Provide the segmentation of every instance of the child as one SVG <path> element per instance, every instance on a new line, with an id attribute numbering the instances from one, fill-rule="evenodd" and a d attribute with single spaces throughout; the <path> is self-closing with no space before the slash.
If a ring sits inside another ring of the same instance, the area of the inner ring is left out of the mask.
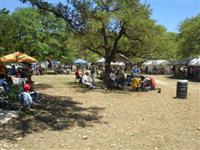
<path id="1" fill-rule="evenodd" d="M 30 109 L 29 108 L 33 103 L 33 101 L 37 101 L 38 95 L 37 93 L 33 91 L 31 93 L 31 86 L 27 80 L 26 82 L 23 86 L 23 91 L 20 95 L 20 97 L 23 103 L 23 107 L 26 109 Z"/>

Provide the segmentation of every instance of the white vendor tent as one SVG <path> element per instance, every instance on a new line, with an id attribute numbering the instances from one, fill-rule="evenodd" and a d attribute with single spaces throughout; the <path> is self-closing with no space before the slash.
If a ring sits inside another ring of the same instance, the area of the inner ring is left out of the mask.
<path id="1" fill-rule="evenodd" d="M 102 58 L 98 60 L 97 63 L 105 63 L 105 58 Z"/>
<path id="2" fill-rule="evenodd" d="M 192 69 L 192 76 L 194 80 L 199 81 L 200 81 L 200 56 L 195 58 L 194 58 L 190 61 L 188 65 L 190 69 L 191 71 Z"/>
<path id="3" fill-rule="evenodd" d="M 123 62 L 115 61 L 117 62 L 111 62 L 111 65 L 116 66 L 124 66 L 126 64 Z M 105 58 L 102 58 L 98 60 L 97 63 L 97 64 L 101 64 L 105 63 Z"/>
<path id="4" fill-rule="evenodd" d="M 117 54 L 116 55 L 113 61 L 114 62 L 119 62 L 114 64 L 115 65 L 125 65 L 125 63 L 131 63 L 131 60 L 125 56 L 119 53 Z M 105 62 L 105 58 L 102 58 L 100 59 L 95 63 L 100 64 L 106 63 Z M 111 65 L 113 65 L 112 63 Z"/>
<path id="5" fill-rule="evenodd" d="M 111 65 L 115 66 L 113 65 L 118 66 L 122 66 L 126 65 L 122 62 L 111 62 Z"/>
<path id="6" fill-rule="evenodd" d="M 195 58 L 190 61 L 188 65 L 189 66 L 200 66 L 200 57 L 196 58 Z"/>
<path id="7" fill-rule="evenodd" d="M 159 73 L 165 74 L 169 74 L 170 72 L 170 62 L 166 60 L 149 60 L 145 61 L 142 65 L 142 69 L 145 70 L 147 69 L 147 73 L 152 73 L 161 74 Z"/>

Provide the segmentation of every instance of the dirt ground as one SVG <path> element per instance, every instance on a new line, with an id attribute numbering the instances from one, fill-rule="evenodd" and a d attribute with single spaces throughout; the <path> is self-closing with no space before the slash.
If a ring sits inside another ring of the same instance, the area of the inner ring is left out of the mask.
<path id="1" fill-rule="evenodd" d="M 1 149 L 30 150 L 53 150 L 57 149 L 62 150 L 112 150 L 173 150 L 200 150 L 200 83 L 196 82 L 189 82 L 188 100 L 184 100 L 176 99 L 176 84 L 177 80 L 158 75 L 153 77 L 157 79 L 158 85 L 163 89 L 159 95 L 156 91 L 142 92 L 118 91 L 116 90 L 112 91 L 100 89 L 89 90 L 74 83 L 74 76 L 70 75 L 45 75 L 41 76 L 36 76 L 32 79 L 36 82 L 35 88 L 41 93 L 41 101 L 29 112 L 20 114 L 19 118 L 15 119 L 4 126 L 0 128 L 0 145 Z"/>

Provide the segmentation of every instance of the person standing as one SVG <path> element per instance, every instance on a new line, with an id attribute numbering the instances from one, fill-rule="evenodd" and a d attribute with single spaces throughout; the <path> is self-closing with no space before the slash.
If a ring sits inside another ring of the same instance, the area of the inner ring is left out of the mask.
<path id="1" fill-rule="evenodd" d="M 75 73 L 75 76 L 76 80 L 75 79 L 76 83 L 78 79 L 79 82 L 83 82 L 81 81 L 80 68 L 77 66 Z"/>
<path id="2" fill-rule="evenodd" d="M 0 78 L 5 78 L 6 76 L 6 66 L 2 63 L 0 63 Z"/>
<path id="3" fill-rule="evenodd" d="M 11 72 L 13 73 L 11 73 L 14 77 L 16 74 L 16 68 L 14 64 L 13 63 L 12 68 Z"/>
<path id="4" fill-rule="evenodd" d="M 25 109 L 29 109 L 29 108 L 32 104 L 38 100 L 38 93 L 34 91 L 31 91 L 31 85 L 27 80 L 26 82 L 23 86 L 23 91 L 20 95 L 21 99 L 22 99 L 23 105 Z"/>
<path id="5" fill-rule="evenodd" d="M 145 73 L 148 74 L 148 66 L 146 66 L 145 69 Z"/>
<path id="6" fill-rule="evenodd" d="M 137 66 L 136 64 L 133 68 L 131 73 L 132 73 L 134 77 L 139 75 L 140 71 L 140 70 Z"/>

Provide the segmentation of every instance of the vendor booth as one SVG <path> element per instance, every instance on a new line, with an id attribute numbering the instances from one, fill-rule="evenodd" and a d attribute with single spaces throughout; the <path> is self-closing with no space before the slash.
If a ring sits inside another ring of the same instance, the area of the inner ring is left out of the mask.
<path id="1" fill-rule="evenodd" d="M 87 70 L 87 67 L 90 63 L 87 61 L 83 59 L 78 59 L 74 61 L 73 64 L 73 71 L 75 71 L 77 65 L 78 66 L 81 68 L 81 69 L 83 73 L 86 68 Z"/>
<path id="2" fill-rule="evenodd" d="M 188 69 L 191 69 L 189 68 L 188 67 L 188 66 L 190 62 L 193 58 L 187 58 L 183 59 L 174 61 L 171 61 L 172 71 L 173 77 L 177 78 L 184 79 L 188 78 Z"/>
<path id="3" fill-rule="evenodd" d="M 166 60 L 149 60 L 147 61 L 142 64 L 142 69 L 145 73 L 158 74 L 170 74 L 170 69 L 171 71 L 170 66 L 170 62 Z"/>
<path id="4" fill-rule="evenodd" d="M 7 62 L 22 63 L 26 62 L 27 63 L 32 63 L 37 61 L 36 59 L 32 57 L 27 55 L 27 54 L 19 52 L 14 52 L 16 53 L 9 54 L 4 56 L 0 58 L 0 62 L 5 62 L 3 63 Z"/>
<path id="5" fill-rule="evenodd" d="M 36 59 L 32 57 L 27 55 L 27 54 L 19 52 L 15 52 L 10 54 L 9 54 L 2 57 L 0 57 L 0 63 L 33 63 L 38 61 Z M 22 72 L 25 76 L 21 77 L 23 76 L 17 77 L 17 75 L 12 77 L 13 84 L 21 84 L 25 82 L 27 77 L 31 82 L 31 73 L 29 73 L 29 70 L 23 70 L 23 68 L 22 68 L 18 70 L 18 74 L 19 72 L 22 76 Z M 5 77 L 10 79 L 11 77 L 7 75 Z M 16 67 L 15 65 L 15 69 L 17 69 Z M 26 69 L 28 69 L 27 67 Z"/>
<path id="6" fill-rule="evenodd" d="M 200 81 L 200 57 L 198 57 L 193 59 L 189 62 L 188 67 L 188 77 L 195 80 Z"/>

